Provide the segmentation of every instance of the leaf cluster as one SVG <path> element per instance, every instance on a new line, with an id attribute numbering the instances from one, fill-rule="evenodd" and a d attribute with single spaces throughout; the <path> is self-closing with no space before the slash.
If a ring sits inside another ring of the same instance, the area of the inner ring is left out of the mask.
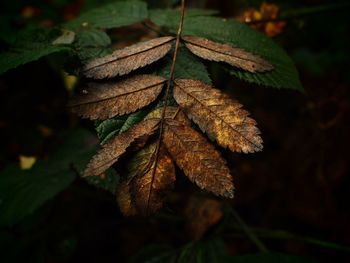
<path id="1" fill-rule="evenodd" d="M 83 65 L 81 72 L 86 78 L 104 80 L 88 82 L 87 87 L 72 99 L 69 104 L 73 112 L 85 118 L 102 121 L 99 125 L 101 137 L 108 138 L 100 151 L 91 159 L 84 173 L 85 177 L 96 176 L 104 177 L 107 170 L 119 161 L 121 156 L 131 152 L 135 153 L 127 160 L 125 176 L 117 190 L 117 200 L 124 215 L 149 214 L 161 208 L 166 195 L 173 187 L 175 180 L 174 162 L 190 180 L 201 188 L 220 196 L 232 198 L 234 189 L 232 177 L 224 159 L 216 148 L 200 133 L 190 125 L 192 120 L 212 140 L 216 141 L 219 145 L 232 151 L 248 153 L 262 150 L 262 139 L 254 121 L 238 102 L 209 85 L 199 80 L 178 78 L 175 74 L 177 55 L 181 51 L 188 49 L 186 56 L 191 53 L 203 59 L 225 63 L 229 65 L 253 73 L 274 71 L 274 66 L 262 58 L 243 49 L 196 36 L 181 36 L 182 20 L 180 20 L 179 31 L 176 37 L 164 36 L 135 44 L 115 51 L 111 54 L 88 61 Z M 135 112 L 154 102 L 161 94 L 166 83 L 165 94 L 153 111 L 137 123 L 124 130 L 120 127 L 106 135 L 104 131 L 106 122 L 112 125 L 120 123 L 120 119 L 110 119 Z M 173 53 L 170 70 L 160 70 L 162 76 L 151 74 L 138 74 L 130 75 L 131 72 L 160 60 L 172 51 Z M 169 99 L 170 92 L 173 98 Z M 179 50 L 180 42 L 182 46 Z"/>
<path id="2" fill-rule="evenodd" d="M 124 177 L 117 191 L 117 199 L 122 212 L 127 215 L 150 214 L 160 209 L 166 196 L 175 184 L 175 163 L 192 182 L 201 188 L 220 196 L 232 198 L 234 189 L 232 177 L 224 159 L 212 141 L 234 152 L 250 153 L 262 150 L 262 140 L 255 122 L 241 104 L 213 86 L 204 60 L 216 62 L 231 74 L 246 81 L 278 88 L 302 89 L 294 66 L 287 54 L 270 39 L 233 20 L 224 20 L 214 16 L 216 12 L 211 10 L 187 9 L 183 24 L 177 25 L 180 18 L 178 10 L 148 10 L 145 1 L 120 1 L 90 11 L 69 22 L 51 30 L 38 30 L 36 35 L 31 31 L 24 33 L 8 51 L 0 55 L 0 73 L 50 54 L 64 51 L 78 58 L 80 62 L 79 74 L 87 80 L 83 90 L 69 102 L 69 107 L 80 116 L 96 121 L 96 129 L 102 145 L 101 150 L 91 159 L 83 175 L 93 183 L 100 183 L 111 178 L 108 174 L 111 167 L 121 167 Z M 107 29 L 130 25 L 140 23 L 160 33 L 158 37 L 111 52 L 111 42 Z"/>

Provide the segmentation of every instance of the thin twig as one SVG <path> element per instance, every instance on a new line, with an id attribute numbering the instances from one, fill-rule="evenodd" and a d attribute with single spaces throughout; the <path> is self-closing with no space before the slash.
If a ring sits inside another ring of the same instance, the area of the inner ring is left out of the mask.
<path id="1" fill-rule="evenodd" d="M 164 126 L 165 116 L 168 100 L 170 88 L 173 81 L 176 62 L 180 41 L 183 25 L 184 16 L 185 12 L 185 0 L 181 0 L 181 12 L 178 29 L 173 57 L 171 66 L 170 71 L 170 75 L 168 79 L 165 94 L 165 103 L 162 112 L 161 116 L 160 123 L 159 135 L 156 148 L 155 151 L 155 160 L 154 167 L 152 173 L 152 177 L 150 187 L 147 204 L 147 211 L 148 211 L 150 200 L 151 199 L 152 187 L 154 180 L 157 165 L 159 157 L 159 153 L 162 140 L 163 136 Z"/>

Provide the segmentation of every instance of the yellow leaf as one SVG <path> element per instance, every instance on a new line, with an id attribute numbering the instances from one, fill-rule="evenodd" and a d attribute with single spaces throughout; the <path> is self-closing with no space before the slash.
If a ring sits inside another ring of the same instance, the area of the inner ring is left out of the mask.
<path id="1" fill-rule="evenodd" d="M 32 168 L 32 167 L 35 163 L 37 159 L 35 156 L 27 156 L 21 155 L 19 156 L 19 160 L 20 168 L 23 170 L 28 170 Z"/>
<path id="2" fill-rule="evenodd" d="M 63 81 L 64 87 L 65 87 L 67 91 L 72 91 L 76 85 L 78 80 L 77 76 L 71 75 L 67 74 L 69 73 L 63 72 L 63 77 L 62 75 Z"/>

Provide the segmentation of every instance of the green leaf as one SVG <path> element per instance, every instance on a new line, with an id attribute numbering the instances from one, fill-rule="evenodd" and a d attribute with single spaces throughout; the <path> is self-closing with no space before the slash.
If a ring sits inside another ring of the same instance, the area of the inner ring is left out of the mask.
<path id="1" fill-rule="evenodd" d="M 211 84 L 211 80 L 208 72 L 204 64 L 195 56 L 191 53 L 184 47 L 180 47 L 180 49 L 177 57 L 174 75 L 174 78 L 182 78 L 197 79 L 203 81 L 204 83 Z M 164 60 L 164 64 L 156 72 L 156 74 L 168 78 L 170 74 L 170 70 L 172 62 L 172 56 L 168 54 Z"/>
<path id="2" fill-rule="evenodd" d="M 60 138 L 61 146 L 57 149 L 55 153 L 50 156 L 48 160 L 39 161 L 29 170 L 22 170 L 16 165 L 10 165 L 3 170 L 0 174 L 0 225 L 12 225 L 18 223 L 21 219 L 30 214 L 50 199 L 69 186 L 75 178 L 76 174 L 73 168 L 78 169 L 82 169 L 95 150 L 95 145 L 92 134 L 84 130 L 78 130 L 69 132 Z"/>
<path id="3" fill-rule="evenodd" d="M 263 254 L 246 255 L 240 256 L 229 256 L 225 258 L 222 258 L 222 262 L 233 263 L 317 263 L 314 260 L 302 257 L 291 255 L 279 253 L 265 253 Z"/>
<path id="4" fill-rule="evenodd" d="M 77 30 L 80 28 L 85 28 L 104 29 L 120 27 L 130 25 L 139 22 L 143 21 L 147 16 L 147 7 L 146 3 L 139 1 L 125 1 L 121 2 L 117 2 L 100 7 L 89 11 L 81 15 L 77 18 L 63 25 L 63 27 L 69 29 L 73 30 Z"/>
<path id="5" fill-rule="evenodd" d="M 103 31 L 97 30 L 92 29 L 92 30 L 81 31 L 76 34 L 76 39 L 73 44 L 75 50 L 78 54 L 79 57 L 82 61 L 104 56 L 112 52 L 111 47 L 111 40 L 109 36 Z"/>
<path id="6" fill-rule="evenodd" d="M 121 116 L 116 117 L 102 121 L 96 121 L 95 124 L 97 133 L 101 144 L 105 143 L 114 136 L 121 133 L 125 131 L 142 120 L 146 115 L 148 111 L 142 110 L 138 111 L 129 115 Z"/>
<path id="7" fill-rule="evenodd" d="M 227 262 L 222 260 L 228 257 L 228 253 L 226 245 L 222 239 L 218 238 L 214 238 L 206 240 L 202 240 L 195 242 L 188 243 L 178 249 L 175 249 L 166 245 L 149 245 L 140 250 L 130 261 L 134 263 L 139 262 L 150 262 L 154 263 L 171 262 L 185 263 L 189 262 L 200 263 L 216 263 Z"/>
<path id="8" fill-rule="evenodd" d="M 147 246 L 137 253 L 129 262 L 135 263 L 138 262 L 159 263 L 172 262 L 185 263 L 189 262 L 200 263 L 276 263 L 314 263 L 317 262 L 311 259 L 287 254 L 277 253 L 251 254 L 239 256 L 229 256 L 226 245 L 222 239 L 218 238 L 213 238 L 206 240 L 201 240 L 195 243 L 188 243 L 178 250 L 165 245 L 151 245 Z"/>
<path id="9" fill-rule="evenodd" d="M 101 144 L 105 144 L 108 140 L 114 136 L 119 133 L 121 127 L 124 123 L 126 119 L 126 116 L 119 116 L 121 117 L 116 117 L 109 119 L 101 121 L 96 121 L 95 124 L 95 128 L 97 132 L 97 134 Z"/>
<path id="10" fill-rule="evenodd" d="M 35 29 L 37 30 L 27 30 L 18 35 L 15 42 L 13 47 L 9 50 L 5 52 L 0 54 L 0 74 L 24 64 L 37 60 L 40 58 L 56 52 L 71 51 L 70 47 L 66 45 L 55 45 L 52 43 L 58 36 L 55 31 L 49 30 Z"/>
<path id="11" fill-rule="evenodd" d="M 243 80 L 261 85 L 277 88 L 293 89 L 302 91 L 303 89 L 299 79 L 298 73 L 293 62 L 286 52 L 271 39 L 245 25 L 238 22 L 233 19 L 226 20 L 221 18 L 213 17 L 190 17 L 185 15 L 183 35 L 193 35 L 207 38 L 217 42 L 230 44 L 232 46 L 241 48 L 252 53 L 260 56 L 268 61 L 275 67 L 273 71 L 262 73 L 251 73 L 238 69 L 229 67 L 225 65 L 225 69 L 231 74 Z M 172 32 L 176 32 L 177 28 L 177 24 L 170 19 L 168 20 L 154 19 L 156 23 L 167 28 Z"/>
<path id="12" fill-rule="evenodd" d="M 177 251 L 173 248 L 167 245 L 162 245 L 152 244 L 145 247 L 138 252 L 133 256 L 132 256 L 128 262 L 131 263 L 163 263 L 161 262 L 168 263 L 174 263 L 178 261 L 176 261 L 177 255 Z"/>
<path id="13" fill-rule="evenodd" d="M 177 28 L 179 22 L 180 14 L 180 10 L 174 9 L 152 9 L 150 10 L 149 11 L 149 18 L 156 24 L 167 27 L 170 25 Z M 192 17 L 209 16 L 217 14 L 219 12 L 216 10 L 205 9 L 187 8 L 186 10 L 185 17 L 187 18 Z"/>

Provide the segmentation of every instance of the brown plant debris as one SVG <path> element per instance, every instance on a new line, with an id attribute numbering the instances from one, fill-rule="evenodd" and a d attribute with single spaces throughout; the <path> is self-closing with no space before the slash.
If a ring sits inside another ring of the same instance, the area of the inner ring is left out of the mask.
<path id="1" fill-rule="evenodd" d="M 240 48 L 229 46 L 231 45 L 218 43 L 204 38 L 193 36 L 185 36 L 181 38 L 185 41 L 186 47 L 193 53 L 201 58 L 213 61 L 221 62 L 225 62 L 231 65 L 253 73 L 258 72 L 263 72 L 272 70 L 273 66 L 269 63 L 260 57 L 244 50 Z"/>
<path id="2" fill-rule="evenodd" d="M 88 89 L 73 98 L 68 105 L 72 110 L 74 112 L 84 118 L 89 118 L 93 120 L 98 119 L 105 119 L 120 115 L 131 113 L 151 103 L 157 98 L 161 91 L 165 80 L 163 77 L 152 75 L 137 75 L 117 82 L 99 83 L 90 83 Z"/>
<path id="3" fill-rule="evenodd" d="M 147 215 L 153 213 L 160 209 L 167 194 L 173 187 L 176 179 L 175 174 L 175 168 L 172 160 L 164 147 L 160 148 L 158 159 L 156 159 L 156 151 L 157 143 L 152 143 L 147 146 L 136 154 L 134 158 L 130 162 L 131 174 L 129 175 L 133 178 L 131 184 L 131 192 L 138 210 L 140 214 Z"/>
<path id="4" fill-rule="evenodd" d="M 202 131 L 206 132 L 211 139 L 216 139 L 219 145 L 224 147 L 228 147 L 231 151 L 248 153 L 263 150 L 262 141 L 259 130 L 256 126 L 256 122 L 252 118 L 248 117 L 249 113 L 241 108 L 243 106 L 218 90 L 197 80 L 192 80 L 180 79 L 175 81 L 174 98 L 189 118 L 193 120 L 201 129 Z"/>
<path id="5" fill-rule="evenodd" d="M 215 199 L 198 196 L 192 196 L 189 200 L 186 205 L 185 212 L 186 223 L 189 234 L 196 240 L 200 240 L 208 230 L 215 225 L 222 219 L 223 215 L 222 207 L 222 203 Z"/>
<path id="6" fill-rule="evenodd" d="M 87 63 L 82 70 L 84 75 L 89 78 L 101 79 L 124 75 L 129 73 L 134 70 L 152 63 L 164 57 L 171 49 L 171 43 L 175 37 L 167 36 L 157 38 L 147 41 L 138 43 L 122 49 L 114 51 L 113 53 L 104 57 L 95 59 Z"/>
<path id="7" fill-rule="evenodd" d="M 166 119 L 163 138 L 163 141 L 168 151 L 177 164 L 184 172 L 187 177 L 201 188 L 214 193 L 214 194 L 232 198 L 234 188 L 231 175 L 225 161 L 215 147 L 211 144 L 199 133 L 190 127 L 178 121 L 174 120 Z"/>
<path id="8" fill-rule="evenodd" d="M 147 139 L 151 135 L 156 131 L 160 120 L 153 119 L 149 119 L 141 122 L 135 125 L 126 131 L 107 142 L 99 152 L 90 160 L 84 173 L 84 176 L 99 176 L 115 163 L 119 158 L 127 149 L 133 143 Z"/>

